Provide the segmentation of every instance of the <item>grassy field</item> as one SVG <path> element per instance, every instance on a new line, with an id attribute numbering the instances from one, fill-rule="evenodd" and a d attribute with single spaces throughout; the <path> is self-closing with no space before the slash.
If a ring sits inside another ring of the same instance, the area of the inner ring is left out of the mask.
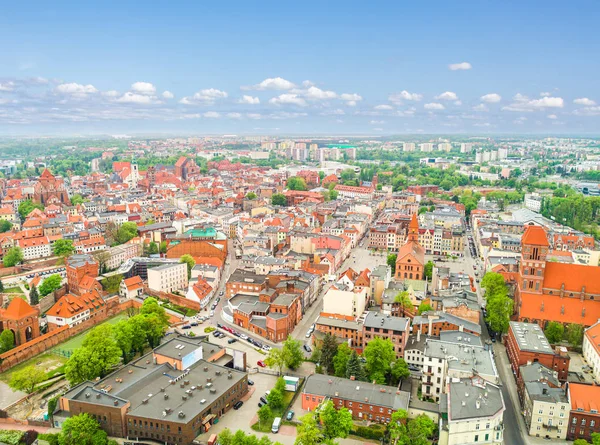
<path id="1" fill-rule="evenodd" d="M 21 288 L 17 286 L 15 287 L 5 288 L 4 291 L 4 293 L 10 293 L 19 294 L 23 294 L 23 292 Z"/>
<path id="2" fill-rule="evenodd" d="M 82 346 L 84 340 L 87 335 L 88 331 L 86 331 L 74 337 L 73 337 L 67 341 L 56 346 L 51 350 L 59 350 L 64 352 L 68 351 L 72 352 L 78 348 Z M 127 318 L 127 316 L 124 312 L 100 324 L 108 324 L 110 325 L 115 324 L 122 320 Z"/>
<path id="3" fill-rule="evenodd" d="M 6 383 L 8 383 L 13 373 L 33 365 L 39 368 L 40 367 L 45 370 L 47 374 L 47 378 L 50 378 L 56 374 L 63 372 L 63 365 L 68 359 L 48 352 L 35 357 L 12 368 L 4 373 L 0 373 L 0 380 Z"/>

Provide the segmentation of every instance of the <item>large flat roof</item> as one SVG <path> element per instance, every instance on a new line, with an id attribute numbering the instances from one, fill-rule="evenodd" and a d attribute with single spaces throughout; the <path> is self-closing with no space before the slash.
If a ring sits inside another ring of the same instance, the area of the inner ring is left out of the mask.
<path id="1" fill-rule="evenodd" d="M 553 354 L 554 352 L 547 339 L 543 331 L 539 325 L 534 323 L 529 323 L 510 321 L 510 327 L 517 341 L 519 349 L 524 351 Z"/>

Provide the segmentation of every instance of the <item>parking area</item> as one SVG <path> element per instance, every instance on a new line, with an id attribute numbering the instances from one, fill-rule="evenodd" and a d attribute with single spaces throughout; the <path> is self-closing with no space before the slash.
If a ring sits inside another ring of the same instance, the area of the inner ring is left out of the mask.
<path id="1" fill-rule="evenodd" d="M 579 381 L 583 383 L 594 383 L 594 379 L 590 369 L 588 365 L 586 364 L 582 355 L 578 353 L 570 351 L 569 353 L 570 359 L 569 370 L 569 374 L 576 375 Z"/>

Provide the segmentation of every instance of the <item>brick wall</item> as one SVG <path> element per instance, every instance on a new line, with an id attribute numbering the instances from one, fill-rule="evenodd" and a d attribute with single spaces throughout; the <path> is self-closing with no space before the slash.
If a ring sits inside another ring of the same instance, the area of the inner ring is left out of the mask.
<path id="1" fill-rule="evenodd" d="M 167 299 L 172 303 L 190 309 L 197 311 L 201 311 L 201 307 L 200 303 L 175 294 L 155 291 L 144 285 L 144 293 L 151 296 L 162 300 Z"/>

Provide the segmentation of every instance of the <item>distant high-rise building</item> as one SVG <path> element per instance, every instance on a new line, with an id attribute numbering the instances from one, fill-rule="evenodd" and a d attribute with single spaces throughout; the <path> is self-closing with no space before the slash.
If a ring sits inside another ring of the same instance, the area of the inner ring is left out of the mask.
<path id="1" fill-rule="evenodd" d="M 405 143 L 407 142 L 403 143 L 403 151 L 406 152 L 414 152 L 415 150 L 415 143 Z"/>
<path id="2" fill-rule="evenodd" d="M 434 149 L 434 144 L 430 143 L 424 143 L 420 144 L 420 151 L 423 152 L 432 152 Z"/>
<path id="3" fill-rule="evenodd" d="M 437 148 L 440 151 L 450 152 L 452 149 L 452 144 L 448 143 L 440 143 Z"/>
<path id="4" fill-rule="evenodd" d="M 473 144 L 471 143 L 461 143 L 460 150 L 461 153 L 467 153 L 471 152 L 473 148 Z"/>
<path id="5" fill-rule="evenodd" d="M 502 147 L 498 149 L 498 158 L 499 160 L 503 160 L 508 158 L 508 148 L 504 147 Z"/>

